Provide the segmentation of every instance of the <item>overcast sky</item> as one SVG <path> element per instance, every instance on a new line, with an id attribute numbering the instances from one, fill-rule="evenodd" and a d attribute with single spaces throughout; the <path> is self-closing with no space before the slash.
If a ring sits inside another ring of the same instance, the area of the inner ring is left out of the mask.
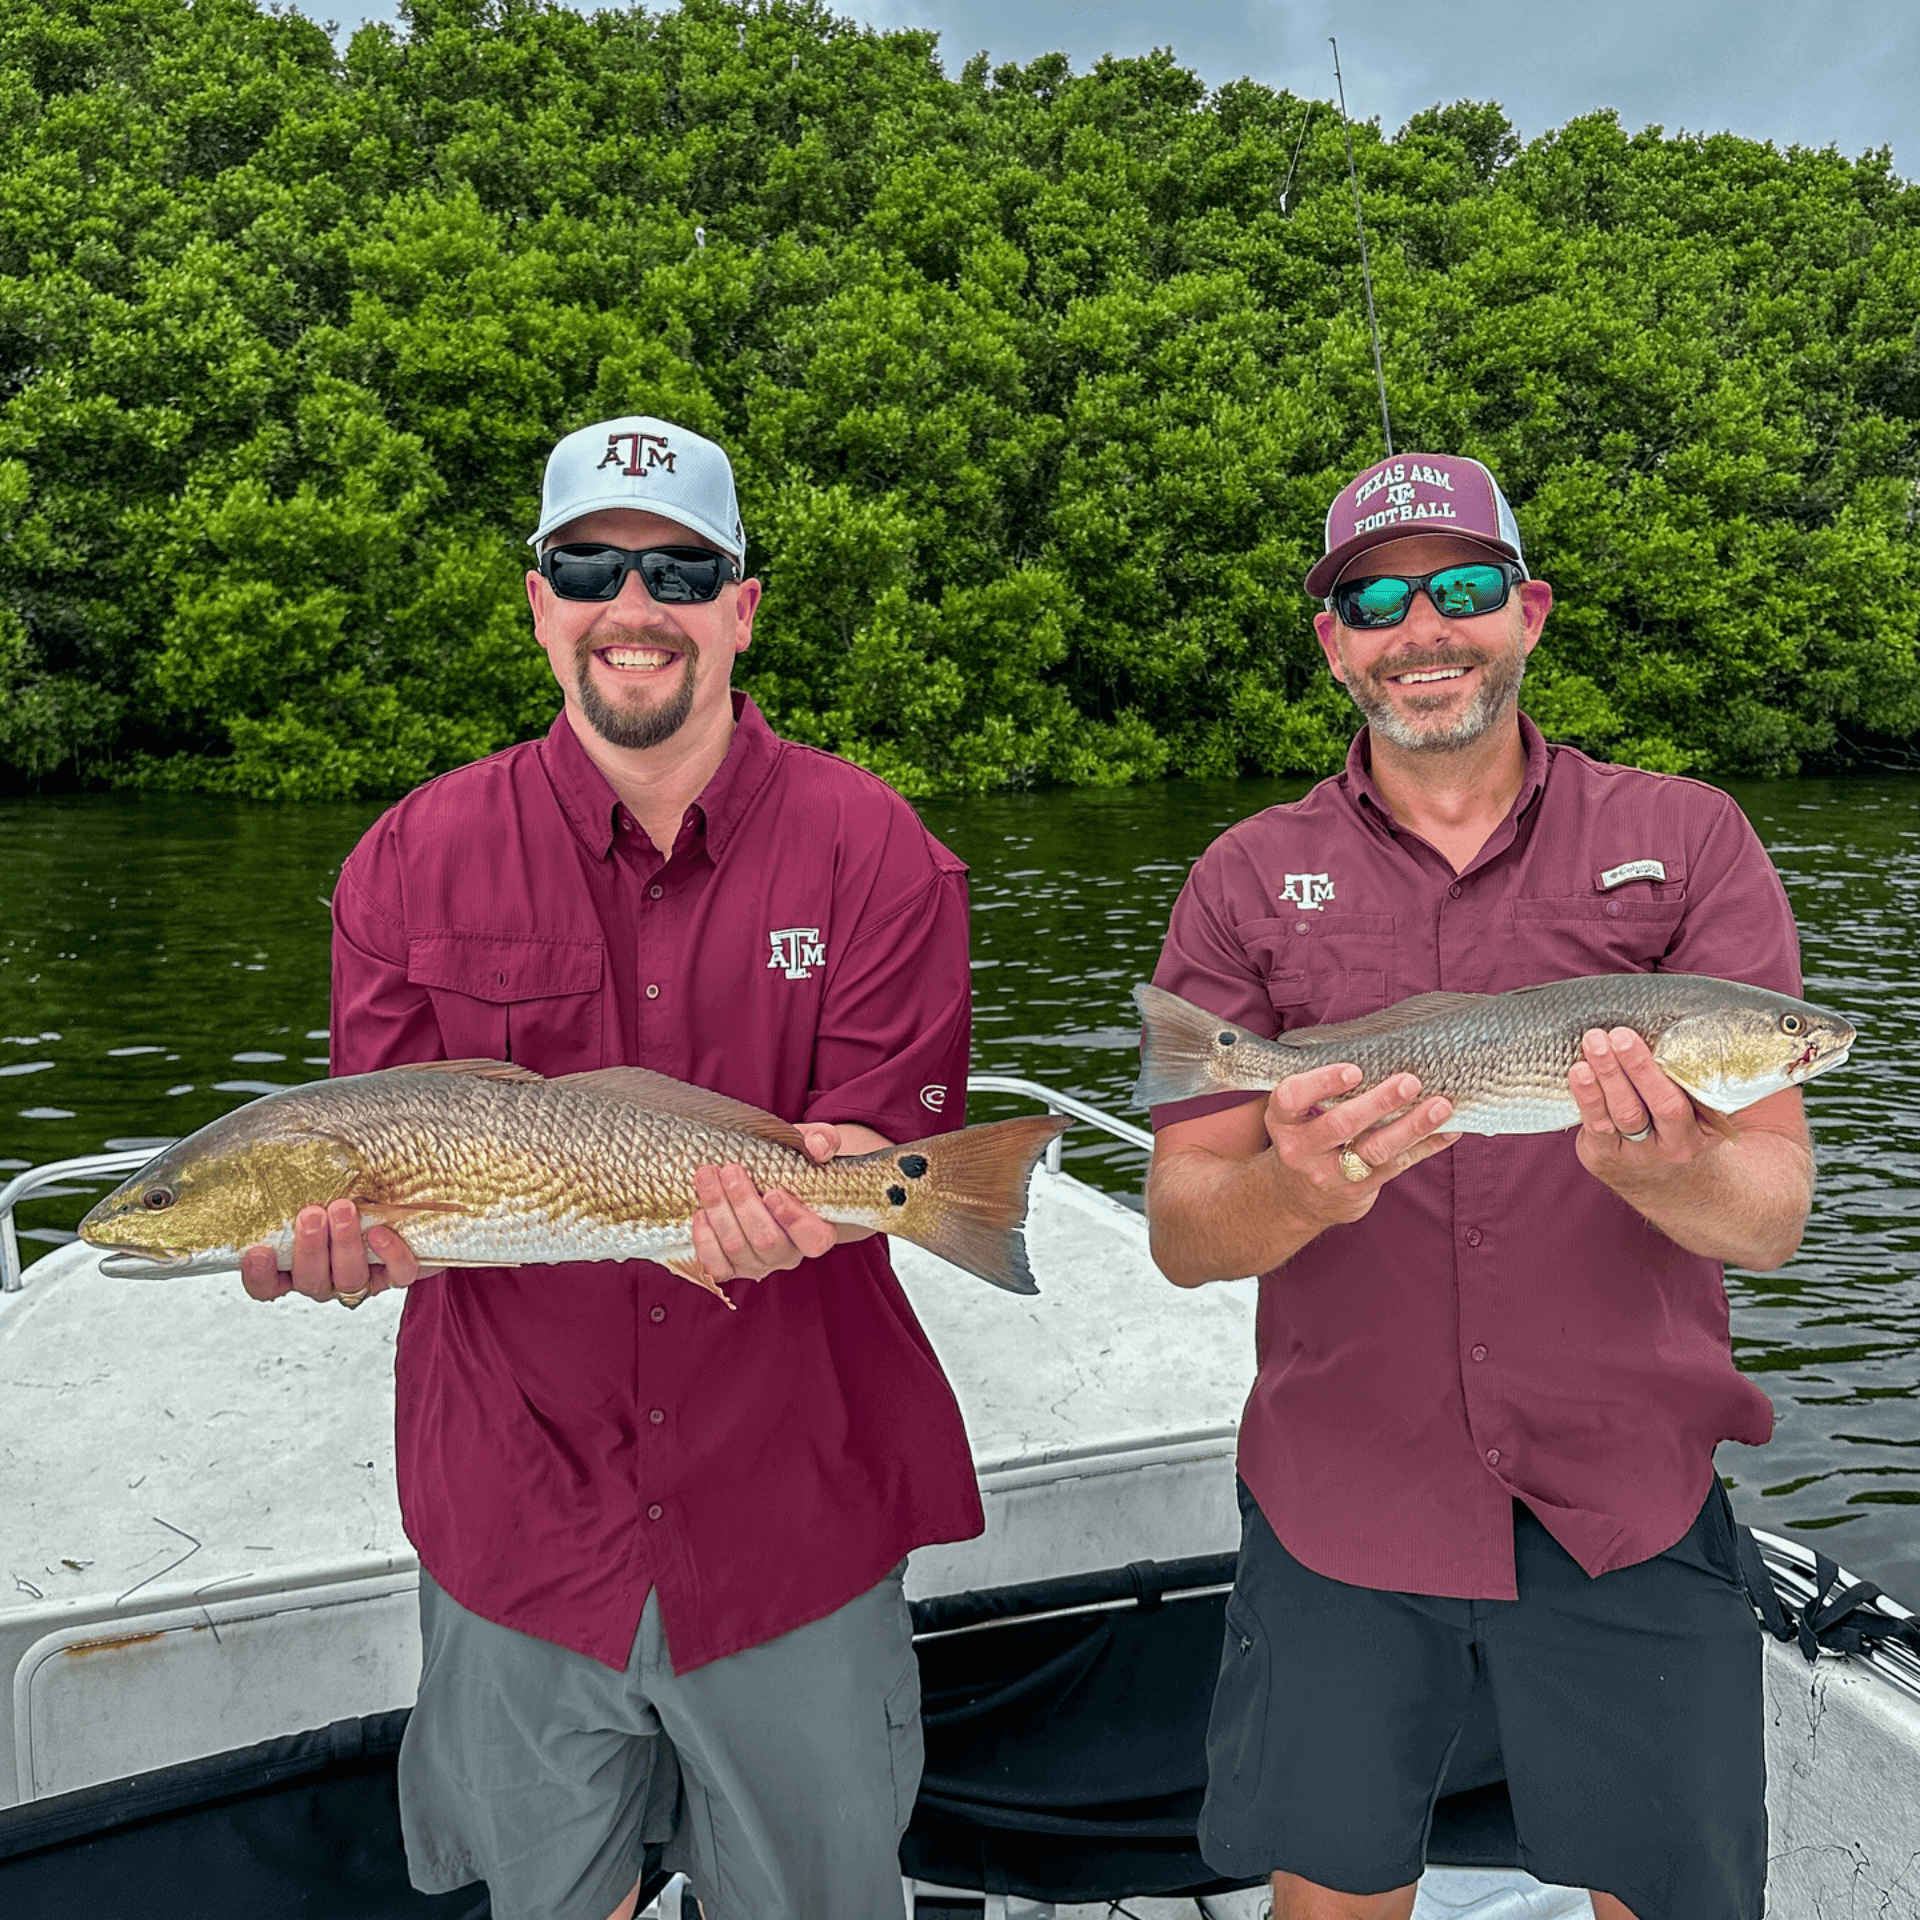
<path id="1" fill-rule="evenodd" d="M 835 7 L 879 27 L 914 25 L 936 29 L 949 72 L 983 48 L 998 62 L 1063 49 L 1080 70 L 1106 51 L 1135 55 L 1161 44 L 1215 86 L 1244 75 L 1303 94 L 1330 97 L 1333 79 L 1327 36 L 1338 32 L 1349 110 L 1391 132 L 1424 106 L 1462 98 L 1497 100 L 1526 138 L 1598 106 L 1614 107 L 1631 130 L 1656 122 L 1670 132 L 1726 130 L 1783 144 L 1836 145 L 1849 157 L 1886 144 L 1904 177 L 1920 173 L 1920 0 L 1374 0 L 1346 7 L 1324 0 L 875 0 Z M 303 0 L 301 11 L 350 27 L 365 18 L 394 18 L 391 0 Z"/>

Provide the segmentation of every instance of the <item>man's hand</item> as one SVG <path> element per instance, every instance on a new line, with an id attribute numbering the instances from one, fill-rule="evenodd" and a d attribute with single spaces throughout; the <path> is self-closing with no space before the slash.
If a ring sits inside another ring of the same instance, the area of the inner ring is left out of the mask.
<path id="1" fill-rule="evenodd" d="M 1689 1095 L 1660 1068 L 1643 1039 L 1627 1028 L 1589 1031 L 1583 1036 L 1582 1057 L 1568 1072 L 1568 1086 L 1581 1112 L 1575 1148 L 1584 1167 L 1625 1197 L 1657 1190 L 1682 1170 L 1726 1144 L 1723 1134 L 1702 1124 Z"/>
<path id="2" fill-rule="evenodd" d="M 791 1269 L 841 1243 L 870 1237 L 875 1229 L 827 1222 L 785 1191 L 774 1186 L 761 1192 L 740 1165 L 698 1167 L 693 1189 L 699 1206 L 690 1223 L 696 1257 L 716 1283 L 741 1278 L 759 1280 L 774 1272 Z M 863 1153 L 892 1144 L 865 1127 L 807 1123 L 799 1128 L 810 1158 L 821 1164 L 839 1155 Z"/>
<path id="3" fill-rule="evenodd" d="M 1625 1028 L 1589 1032 L 1583 1037 L 1582 1058 L 1569 1069 L 1568 1086 L 1583 1116 L 1574 1141 L 1580 1164 L 1679 1246 L 1712 1259 L 1760 1270 L 1779 1267 L 1797 1250 L 1811 1203 L 1814 1165 L 1800 1091 L 1793 1087 L 1759 1100 L 1719 1126 L 1703 1124 L 1689 1095 L 1660 1068 L 1642 1039 Z"/>
<path id="4" fill-rule="evenodd" d="M 1363 1077 L 1359 1067 L 1344 1063 L 1289 1077 L 1270 1094 L 1262 1120 L 1272 1147 L 1270 1170 L 1281 1215 L 1312 1233 L 1365 1217 L 1386 1182 L 1453 1143 L 1458 1136 L 1439 1132 L 1453 1108 L 1443 1096 L 1420 1105 L 1421 1083 L 1412 1073 L 1394 1076 L 1365 1093 L 1345 1098 Z"/>
<path id="5" fill-rule="evenodd" d="M 421 1266 L 400 1234 L 391 1227 L 376 1224 L 362 1233 L 358 1210 L 353 1201 L 340 1199 L 324 1210 L 317 1206 L 302 1208 L 295 1218 L 293 1264 L 291 1273 L 278 1270 L 274 1249 L 262 1242 L 244 1250 L 241 1266 L 243 1288 L 255 1300 L 269 1301 L 294 1291 L 316 1300 L 343 1298 L 354 1304 L 369 1294 L 412 1284 L 415 1280 L 445 1269 Z"/>
<path id="6" fill-rule="evenodd" d="M 1263 1101 L 1164 1127 L 1157 1136 L 1147 1195 L 1154 1258 L 1169 1279 L 1184 1286 L 1267 1271 L 1283 1263 L 1326 1228 L 1364 1218 L 1385 1183 L 1458 1138 L 1440 1131 L 1452 1110 L 1443 1096 L 1422 1102 L 1417 1077 L 1400 1074 L 1363 1094 L 1345 1097 L 1364 1078 L 1358 1066 L 1337 1065 L 1289 1077 Z"/>

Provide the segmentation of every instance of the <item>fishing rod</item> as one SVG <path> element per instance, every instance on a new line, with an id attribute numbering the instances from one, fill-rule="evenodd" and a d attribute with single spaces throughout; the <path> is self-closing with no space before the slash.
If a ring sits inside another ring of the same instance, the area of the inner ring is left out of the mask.
<path id="1" fill-rule="evenodd" d="M 1379 337 L 1353 149 L 1338 55 L 1337 40 L 1330 36 L 1330 44 L 1333 48 L 1337 87 L 1354 203 L 1366 302 L 1387 456 L 1393 456 L 1394 449 Z"/>

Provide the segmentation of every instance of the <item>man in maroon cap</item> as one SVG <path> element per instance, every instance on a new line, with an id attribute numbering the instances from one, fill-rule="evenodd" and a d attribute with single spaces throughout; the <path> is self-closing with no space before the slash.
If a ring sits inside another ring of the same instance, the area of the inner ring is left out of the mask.
<path id="1" fill-rule="evenodd" d="M 649 1843 L 687 1871 L 708 1920 L 899 1920 L 898 1849 L 922 1770 L 918 1673 L 901 1573 L 911 1547 L 976 1534 L 983 1522 L 969 1447 L 952 1391 L 887 1262 L 885 1240 L 832 1224 L 733 1165 L 696 1173 L 695 1254 L 727 1289 L 735 1312 L 651 1261 L 425 1274 L 393 1228 L 362 1229 L 350 1199 L 301 1213 L 287 1274 L 266 1245 L 248 1250 L 242 1279 L 253 1296 L 332 1298 L 408 1286 L 396 1357 L 396 1450 L 402 1518 L 421 1558 L 422 1679 L 399 1765 L 400 1812 L 413 1885 L 434 1893 L 484 1880 L 498 1920 L 630 1920 Z M 431 781 L 382 816 L 346 861 L 334 897 L 332 1071 L 474 1057 L 513 1061 L 550 1075 L 637 1064 L 792 1119 L 819 1160 L 961 1124 L 970 1029 L 966 871 L 884 783 L 841 759 L 782 741 L 730 679 L 758 613 L 730 464 L 720 447 L 672 422 L 630 415 L 569 434 L 549 457 L 527 596 L 564 703 L 547 735 Z"/>
<path id="2" fill-rule="evenodd" d="M 1148 1196 L 1156 1260 L 1178 1286 L 1259 1273 L 1258 1373 L 1239 1441 L 1245 1532 L 1214 1707 L 1202 1848 L 1221 1872 L 1273 1875 L 1275 1920 L 1404 1920 L 1412 1909 L 1433 1805 L 1477 1688 L 1490 1692 L 1523 1864 L 1544 1882 L 1592 1889 L 1597 1920 L 1759 1920 L 1766 1858 L 1759 1633 L 1741 1585 L 1714 1445 L 1769 1437 L 1771 1406 L 1732 1366 L 1721 1263 L 1774 1268 L 1796 1249 L 1811 1198 L 1812 1158 L 1798 1091 L 1779 1092 L 1733 1117 L 1737 1141 L 1708 1130 L 1635 1034 L 1590 1032 L 1568 1082 L 1583 1119 L 1572 1137 L 1462 1138 L 1410 1074 L 1322 1110 L 1362 1078 L 1341 1065 L 1289 1078 L 1265 1101 L 1231 1093 L 1161 1107 Z M 1665 969 L 1800 991 L 1796 935 L 1779 877 L 1727 796 L 1548 745 L 1515 702 L 1553 593 L 1527 574 L 1514 515 L 1488 470 L 1459 456 L 1408 454 L 1369 467 L 1336 497 L 1308 590 L 1327 599 L 1315 626 L 1328 662 L 1366 719 L 1341 775 L 1226 832 L 1197 863 L 1173 913 L 1156 983 L 1263 1034 L 1359 1016 L 1424 990 L 1496 992 L 1571 975 Z"/>

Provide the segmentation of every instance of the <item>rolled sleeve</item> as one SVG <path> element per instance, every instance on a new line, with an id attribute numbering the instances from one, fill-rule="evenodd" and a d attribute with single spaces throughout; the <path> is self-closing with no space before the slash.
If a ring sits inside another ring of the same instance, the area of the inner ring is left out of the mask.
<path id="1" fill-rule="evenodd" d="M 971 1024 L 966 871 L 956 865 L 939 869 L 907 902 L 857 931 L 830 973 L 819 1017 L 806 1119 L 868 1126 L 895 1143 L 963 1126 Z"/>
<path id="2" fill-rule="evenodd" d="M 1195 865 L 1173 908 L 1167 937 L 1153 975 L 1153 984 L 1262 1037 L 1272 1037 L 1280 1030 L 1264 978 L 1224 913 L 1217 865 L 1223 856 L 1218 842 L 1215 850 Z M 1175 1122 L 1194 1119 L 1248 1104 L 1253 1095 L 1238 1091 L 1162 1104 L 1151 1108 L 1151 1123 L 1155 1131 Z"/>
<path id="3" fill-rule="evenodd" d="M 401 1064 L 445 1058 L 445 1047 L 429 994 L 408 979 L 408 942 L 398 885 L 388 874 L 391 850 L 379 827 L 344 864 L 333 898 L 330 1073 L 335 1076 L 370 1072 Z"/>
<path id="4" fill-rule="evenodd" d="M 1690 857 L 1686 912 L 1662 962 L 1663 970 L 1729 978 L 1798 997 L 1803 990 L 1799 946 L 1791 909 L 1779 874 L 1744 814 L 1726 795 L 1714 795 L 1720 801 Z"/>

